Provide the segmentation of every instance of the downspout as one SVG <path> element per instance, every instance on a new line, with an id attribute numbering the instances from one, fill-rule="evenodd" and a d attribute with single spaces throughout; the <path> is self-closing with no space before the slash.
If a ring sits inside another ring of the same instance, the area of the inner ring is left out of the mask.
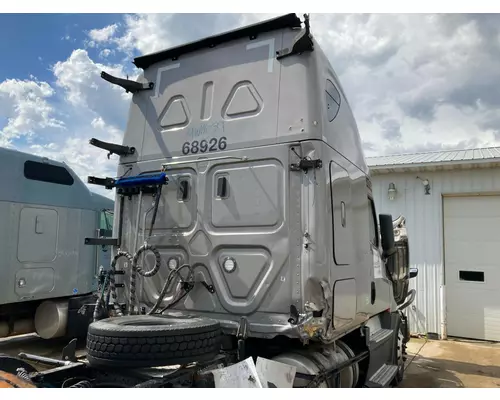
<path id="1" fill-rule="evenodd" d="M 447 326 L 446 319 L 446 303 L 445 298 L 446 300 L 445 291 L 446 289 L 444 283 L 440 285 L 440 326 L 440 339 L 442 340 L 446 340 L 447 338 L 447 334 L 446 330 Z"/>
<path id="2" fill-rule="evenodd" d="M 446 296 L 445 275 L 446 260 L 445 251 L 444 224 L 444 199 L 441 193 L 441 227 L 440 225 L 441 233 L 441 273 L 440 298 L 440 340 L 446 340 L 447 338 Z"/>

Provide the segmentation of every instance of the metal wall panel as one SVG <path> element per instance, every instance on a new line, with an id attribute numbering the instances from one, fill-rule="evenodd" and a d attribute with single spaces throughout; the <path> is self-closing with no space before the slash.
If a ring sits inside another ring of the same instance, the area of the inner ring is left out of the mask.
<path id="1" fill-rule="evenodd" d="M 407 310 L 409 316 L 411 332 L 423 334 L 430 333 L 441 334 L 442 330 L 441 324 L 446 320 L 443 314 L 440 290 L 444 280 L 443 229 L 443 196 L 450 195 L 500 193 L 500 167 L 491 169 L 447 171 L 443 172 L 405 173 L 378 175 L 372 177 L 374 198 L 376 203 L 377 213 L 391 213 L 394 219 L 402 213 L 406 218 L 410 247 L 410 265 L 419 269 L 418 277 L 412 280 L 411 287 L 417 290 L 416 300 Z M 388 197 L 388 187 L 391 182 L 395 184 L 397 192 L 395 199 L 391 201 Z M 431 187 L 430 195 L 425 195 L 424 187 L 421 179 L 428 179 Z"/>

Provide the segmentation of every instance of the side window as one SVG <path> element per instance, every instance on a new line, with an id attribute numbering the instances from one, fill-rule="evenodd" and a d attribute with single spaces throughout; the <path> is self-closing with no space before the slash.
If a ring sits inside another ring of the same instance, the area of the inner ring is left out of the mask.
<path id="1" fill-rule="evenodd" d="M 369 204 L 369 220 L 370 236 L 370 240 L 372 244 L 378 247 L 379 243 L 378 236 L 378 227 L 376 218 L 376 214 L 374 202 L 372 198 L 368 198 Z"/>
<path id="2" fill-rule="evenodd" d="M 331 122 L 335 119 L 339 111 L 341 102 L 341 97 L 339 92 L 333 83 L 329 80 L 326 80 L 326 86 L 325 93 L 326 99 L 327 113 L 328 121 Z"/>
<path id="3" fill-rule="evenodd" d="M 74 180 L 71 174 L 63 167 L 29 160 L 24 163 L 24 176 L 28 179 L 69 186 L 73 185 Z"/>
<path id="4" fill-rule="evenodd" d="M 112 212 L 108 210 L 105 210 L 100 212 L 100 218 L 99 229 L 108 230 L 112 230 L 113 224 L 113 212 Z"/>

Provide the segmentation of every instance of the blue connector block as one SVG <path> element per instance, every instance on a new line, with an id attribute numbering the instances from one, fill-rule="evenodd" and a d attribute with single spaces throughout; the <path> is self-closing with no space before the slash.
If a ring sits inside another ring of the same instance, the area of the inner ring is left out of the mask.
<path id="1" fill-rule="evenodd" d="M 154 175 L 145 175 L 141 176 L 141 175 L 136 176 L 117 179 L 115 182 L 115 187 L 133 187 L 155 185 L 161 185 L 166 183 L 168 179 L 165 172 Z"/>

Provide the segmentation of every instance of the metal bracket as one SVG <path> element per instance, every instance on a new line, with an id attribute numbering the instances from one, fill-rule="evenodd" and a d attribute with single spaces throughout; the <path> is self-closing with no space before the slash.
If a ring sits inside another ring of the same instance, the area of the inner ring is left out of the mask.
<path id="1" fill-rule="evenodd" d="M 97 139 L 93 138 L 88 142 L 92 145 L 98 148 L 109 151 L 107 156 L 109 160 L 111 154 L 116 154 L 120 156 L 125 156 L 134 154 L 136 150 L 135 147 L 124 146 L 108 142 L 101 141 Z"/>
<path id="2" fill-rule="evenodd" d="M 365 326 L 361 328 L 362 337 L 363 335 L 365 338 L 365 343 L 367 348 L 371 347 L 370 346 L 370 338 L 371 334 L 370 329 L 368 326 Z"/>
<path id="3" fill-rule="evenodd" d="M 62 359 L 65 361 L 70 361 L 75 362 L 77 361 L 76 354 L 77 339 L 72 339 L 67 346 L 64 347 L 62 351 Z"/>
<path id="4" fill-rule="evenodd" d="M 119 246 L 120 242 L 118 238 L 85 238 L 85 242 L 84 240 L 85 245 L 98 245 L 96 246 L 102 245 L 104 246 L 108 245 L 113 246 Z"/>
<path id="5" fill-rule="evenodd" d="M 245 341 L 248 336 L 248 323 L 246 318 L 242 317 L 240 320 L 240 322 L 236 335 L 236 337 L 238 340 L 237 344 L 238 348 L 238 361 L 243 361 L 246 357 L 245 345 Z"/>
<path id="6" fill-rule="evenodd" d="M 213 285 L 210 285 L 205 282 L 206 281 L 201 281 L 202 285 L 212 294 L 215 293 L 215 289 Z"/>
<path id="7" fill-rule="evenodd" d="M 127 79 L 119 78 L 113 76 L 103 71 L 101 73 L 101 78 L 107 81 L 112 84 L 119 86 L 126 90 L 127 94 L 128 92 L 135 93 L 141 91 L 147 90 L 151 90 L 155 87 L 153 82 L 149 82 L 145 84 L 133 81 Z"/>
<path id="8" fill-rule="evenodd" d="M 309 14 L 304 14 L 304 20 L 305 30 L 295 38 L 291 49 L 285 49 L 277 53 L 277 60 L 278 60 L 294 55 L 299 55 L 307 51 L 314 51 L 314 45 L 310 31 Z"/>
<path id="9" fill-rule="evenodd" d="M 115 185 L 115 180 L 112 178 L 106 177 L 108 178 L 99 178 L 92 176 L 88 176 L 88 180 L 87 180 L 89 184 L 94 184 L 96 185 L 103 186 L 107 189 L 112 189 Z"/>
<path id="10" fill-rule="evenodd" d="M 320 159 L 312 160 L 303 158 L 298 162 L 300 163 L 291 164 L 289 168 L 293 171 L 298 171 L 302 170 L 306 172 L 310 169 L 318 169 L 322 168 L 322 160 Z"/>
<path id="11" fill-rule="evenodd" d="M 98 230 L 98 236 L 101 237 L 108 237 L 112 236 L 112 229 L 102 229 L 102 228 Z"/>
<path id="12" fill-rule="evenodd" d="M 140 188 L 138 187 L 121 187 L 116 189 L 116 192 L 118 195 L 122 195 L 126 197 L 130 197 L 134 195 L 138 195 L 141 191 L 144 194 L 155 194 L 157 191 L 157 187 L 152 186 L 150 187 L 148 186 Z"/>

